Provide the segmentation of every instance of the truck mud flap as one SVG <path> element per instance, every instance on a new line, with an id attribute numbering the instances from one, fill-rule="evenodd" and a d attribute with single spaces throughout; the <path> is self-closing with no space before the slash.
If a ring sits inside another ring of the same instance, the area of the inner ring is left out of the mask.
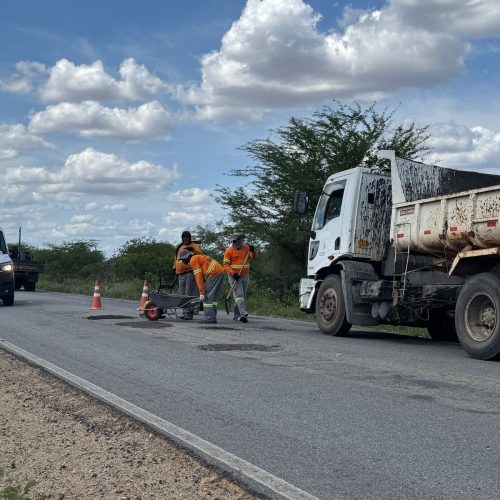
<path id="1" fill-rule="evenodd" d="M 374 272 L 373 267 L 368 263 L 353 261 L 341 261 L 337 263 L 341 268 L 341 274 L 342 286 L 346 307 L 346 314 L 348 323 L 366 326 L 374 326 L 379 324 L 379 320 L 372 317 L 371 310 L 372 304 L 363 301 L 360 294 L 361 285 L 363 281 L 376 281 L 380 279 L 378 275 Z"/>

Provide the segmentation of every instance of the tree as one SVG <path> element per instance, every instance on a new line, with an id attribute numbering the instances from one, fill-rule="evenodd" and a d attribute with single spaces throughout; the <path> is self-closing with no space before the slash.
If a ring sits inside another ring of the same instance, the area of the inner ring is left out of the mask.
<path id="1" fill-rule="evenodd" d="M 234 190 L 227 187 L 217 187 L 215 200 L 227 210 L 227 222 L 218 224 L 221 233 L 227 235 L 232 232 L 243 231 L 251 238 L 265 247 L 275 276 L 287 277 L 291 284 L 302 274 L 307 252 L 308 231 L 303 229 L 310 227 L 313 212 L 325 181 L 333 173 L 358 166 L 384 167 L 375 155 L 378 149 L 394 149 L 398 156 L 410 159 L 421 159 L 430 151 L 426 144 L 428 138 L 427 127 L 419 128 L 413 124 L 392 126 L 394 111 L 376 111 L 376 103 L 364 108 L 357 103 L 347 106 L 335 100 L 333 105 L 325 107 L 310 118 L 291 117 L 287 126 L 272 130 L 270 138 L 251 141 L 242 147 L 255 162 L 252 166 L 230 171 L 229 175 L 247 179 L 247 184 Z M 302 230 L 298 230 L 297 215 L 291 211 L 295 190 L 308 191 L 311 210 L 302 220 Z"/>
<path id="2" fill-rule="evenodd" d="M 102 252 L 97 249 L 97 242 L 93 240 L 86 241 L 82 240 L 75 240 L 77 241 L 65 242 L 59 245 L 48 244 L 49 249 L 36 249 L 36 259 L 45 261 L 45 276 L 56 281 L 63 281 L 69 278 L 95 278 L 99 276 L 102 271 L 104 263 L 104 256 Z"/>
<path id="3" fill-rule="evenodd" d="M 159 274 L 171 271 L 175 252 L 174 246 L 168 243 L 159 242 L 152 238 L 135 238 L 125 243 L 111 259 L 115 269 L 116 277 L 120 279 L 129 279 L 133 278 L 144 279 L 156 278 Z"/>

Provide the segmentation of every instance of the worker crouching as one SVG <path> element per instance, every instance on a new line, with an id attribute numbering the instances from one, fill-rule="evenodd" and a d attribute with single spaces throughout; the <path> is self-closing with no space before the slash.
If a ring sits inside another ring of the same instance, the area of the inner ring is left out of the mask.
<path id="1" fill-rule="evenodd" d="M 184 250 L 179 253 L 179 259 L 187 266 L 191 267 L 199 290 L 200 298 L 204 305 L 204 322 L 212 324 L 217 323 L 217 301 L 222 288 L 224 273 L 224 268 L 217 261 L 206 255 L 196 255 L 192 252 L 188 250 Z"/>

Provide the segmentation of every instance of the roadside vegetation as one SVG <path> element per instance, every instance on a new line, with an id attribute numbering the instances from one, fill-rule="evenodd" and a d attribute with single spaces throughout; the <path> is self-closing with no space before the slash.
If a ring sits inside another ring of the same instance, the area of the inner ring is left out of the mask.
<path id="1" fill-rule="evenodd" d="M 257 246 L 260 254 L 259 260 L 252 265 L 248 305 L 252 313 L 300 319 L 314 319 L 298 310 L 298 283 L 305 273 L 310 229 L 315 207 L 325 181 L 331 174 L 360 165 L 383 169 L 385 165 L 375 156 L 378 149 L 395 149 L 397 156 L 421 161 L 429 151 L 427 127 L 418 128 L 412 123 L 394 124 L 395 111 L 384 110 L 378 111 L 376 103 L 365 107 L 355 103 L 349 106 L 333 100 L 332 105 L 323 108 L 308 118 L 291 116 L 286 125 L 270 131 L 267 138 L 254 140 L 242 146 L 252 162 L 247 168 L 228 171 L 228 175 L 242 179 L 242 185 L 235 189 L 218 186 L 213 196 L 228 216 L 208 227 L 197 226 L 194 231 L 204 251 L 221 262 L 230 234 L 244 232 L 248 240 Z M 171 272 L 175 249 L 173 244 L 149 238 L 138 238 L 129 241 L 110 258 L 106 258 L 99 248 L 98 242 L 78 240 L 57 245 L 50 244 L 45 248 L 28 248 L 36 260 L 45 260 L 45 273 L 40 276 L 39 289 L 92 295 L 95 279 L 100 278 L 102 296 L 130 299 L 139 299 L 144 279 L 149 279 L 151 290 L 159 285 L 159 274 Z M 292 208 L 295 190 L 307 191 L 309 195 L 309 208 L 307 213 L 299 218 Z M 163 276 L 163 282 L 172 283 L 172 276 Z"/>

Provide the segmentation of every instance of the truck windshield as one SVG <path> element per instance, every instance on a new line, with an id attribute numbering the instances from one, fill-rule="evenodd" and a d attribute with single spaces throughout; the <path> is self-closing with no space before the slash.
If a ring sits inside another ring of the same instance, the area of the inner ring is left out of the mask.
<path id="1" fill-rule="evenodd" d="M 314 231 L 322 229 L 328 222 L 340 216 L 343 196 L 345 187 L 345 182 L 341 184 L 339 183 L 328 187 L 328 189 L 323 192 L 319 200 L 314 219 L 312 230 Z"/>

